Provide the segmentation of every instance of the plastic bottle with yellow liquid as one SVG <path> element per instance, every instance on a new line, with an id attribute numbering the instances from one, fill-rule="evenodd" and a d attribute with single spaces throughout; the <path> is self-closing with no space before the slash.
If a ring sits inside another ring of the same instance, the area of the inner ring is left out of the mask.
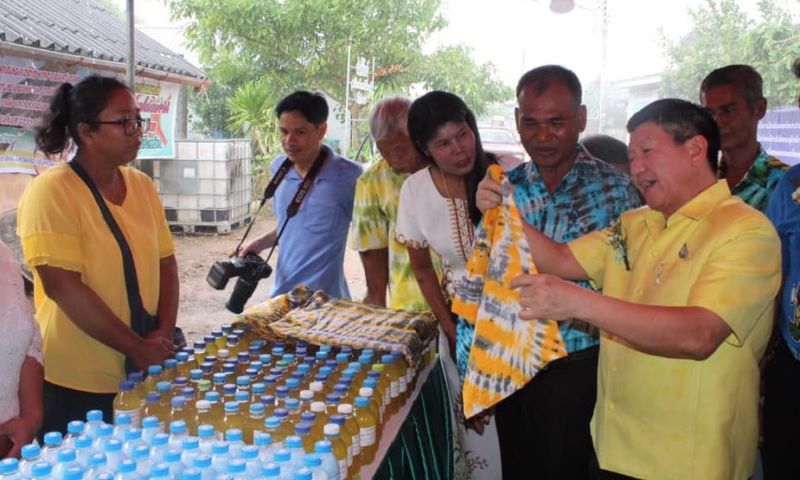
<path id="1" fill-rule="evenodd" d="M 140 407 L 144 405 L 144 402 L 147 392 L 143 383 L 144 377 L 142 372 L 133 372 L 128 375 L 128 380 L 134 383 L 134 390 L 141 403 Z"/>
<path id="2" fill-rule="evenodd" d="M 244 417 L 240 409 L 239 402 L 233 401 L 224 402 L 224 417 L 223 422 L 224 428 L 220 431 L 224 432 L 230 429 L 234 429 L 243 430 L 244 426 Z"/>
<path id="3" fill-rule="evenodd" d="M 328 416 L 325 403 L 321 402 L 312 402 L 308 410 L 315 415 L 315 422 L 312 428 L 312 435 L 316 438 L 323 438 L 324 427 L 329 421 L 329 416 Z"/>
<path id="4" fill-rule="evenodd" d="M 142 418 L 150 416 L 156 417 L 159 421 L 159 425 L 163 427 L 165 422 L 161 419 L 165 417 L 163 412 L 159 393 L 155 392 L 151 392 L 147 394 L 144 406 L 141 411 L 141 416 Z"/>
<path id="5" fill-rule="evenodd" d="M 283 448 L 283 442 L 285 438 L 285 434 L 280 427 L 281 423 L 278 417 L 273 416 L 265 419 L 264 424 L 264 431 L 270 434 L 273 447 L 274 451 Z"/>
<path id="6" fill-rule="evenodd" d="M 119 392 L 115 397 L 113 401 L 113 406 L 115 418 L 118 413 L 124 413 L 130 416 L 132 427 L 139 427 L 141 416 L 142 401 L 135 390 L 135 386 L 133 382 L 126 380 L 119 383 Z"/>
<path id="7" fill-rule="evenodd" d="M 215 391 L 210 391 L 205 395 L 205 399 L 210 402 L 210 423 L 218 433 L 224 431 L 224 418 L 225 416 L 224 407 L 221 401 L 221 396 Z"/>
<path id="8" fill-rule="evenodd" d="M 197 400 L 195 404 L 195 417 L 194 424 L 199 427 L 201 425 L 209 425 L 214 426 L 214 421 L 213 414 L 211 410 L 211 402 L 205 399 Z"/>
<path id="9" fill-rule="evenodd" d="M 364 397 L 360 396 L 355 398 L 355 417 L 359 427 L 359 435 L 362 465 L 371 463 L 374 460 L 377 449 L 377 440 L 378 420 L 370 409 L 369 400 Z"/>
<path id="10" fill-rule="evenodd" d="M 260 403 L 249 403 L 249 414 L 244 423 L 243 434 L 244 442 L 249 445 L 253 444 L 254 442 L 256 432 L 260 432 L 264 431 L 264 423 L 266 419 L 264 405 Z"/>
<path id="11" fill-rule="evenodd" d="M 375 417 L 376 421 L 376 438 L 378 439 L 376 442 L 380 440 L 381 432 L 381 425 L 380 408 L 377 403 L 375 397 L 373 388 L 369 386 L 364 386 L 359 389 L 359 396 L 368 399 L 368 406 L 370 410 Z"/>
<path id="12" fill-rule="evenodd" d="M 181 421 L 185 423 L 187 431 L 190 435 L 194 435 L 196 432 L 196 428 L 194 410 L 190 410 L 186 408 L 186 398 L 180 395 L 172 398 L 171 402 L 172 406 L 170 417 L 170 422 Z"/>
<path id="13" fill-rule="evenodd" d="M 351 438 L 352 440 L 352 446 L 353 466 L 357 469 L 363 464 L 362 460 L 360 442 L 360 428 L 354 415 L 354 410 L 352 404 L 340 404 L 337 411 L 345 418 L 344 429 Z"/>
<path id="14" fill-rule="evenodd" d="M 345 416 L 338 413 L 330 417 L 330 424 L 336 425 L 339 429 L 339 438 L 346 448 L 348 470 L 352 472 L 356 471 L 352 467 L 354 459 L 353 454 L 354 447 L 352 443 L 352 437 L 346 427 L 346 420 Z"/>

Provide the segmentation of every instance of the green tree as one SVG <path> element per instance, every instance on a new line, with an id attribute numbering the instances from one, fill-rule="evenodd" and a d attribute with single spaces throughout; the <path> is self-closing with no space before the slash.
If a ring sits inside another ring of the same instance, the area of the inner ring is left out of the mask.
<path id="1" fill-rule="evenodd" d="M 226 93 L 230 96 L 248 82 L 258 82 L 278 98 L 299 87 L 322 91 L 340 104 L 345 104 L 348 46 L 351 50 L 353 64 L 357 56 L 375 61 L 375 99 L 387 93 L 407 93 L 412 85 L 450 90 L 464 96 L 475 112 L 481 112 L 488 103 L 510 99 L 513 95 L 511 89 L 494 79 L 494 68 L 490 64 L 476 65 L 464 47 L 447 47 L 427 55 L 422 50 L 430 35 L 444 28 L 445 22 L 439 13 L 440 0 L 234 0 L 222 2 L 215 0 L 171 0 L 173 16 L 191 20 L 186 34 L 189 44 L 199 52 L 203 67 L 213 82 L 219 86 L 215 93 Z M 221 129 L 217 116 L 221 112 L 230 112 L 222 96 L 212 95 L 209 87 L 209 95 L 200 96 L 196 110 L 208 129 Z M 352 103 L 350 107 L 351 118 L 360 118 L 369 106 Z M 233 133 L 229 125 L 223 125 L 227 133 Z"/>
<path id="2" fill-rule="evenodd" d="M 676 96 L 698 101 L 699 86 L 705 76 L 714 69 L 728 64 L 741 63 L 751 65 L 759 71 L 764 81 L 764 93 L 772 106 L 793 104 L 797 87 L 791 72 L 791 64 L 800 51 L 800 36 L 797 28 L 793 24 L 791 14 L 774 0 L 760 0 L 758 4 L 759 18 L 753 19 L 743 11 L 735 0 L 705 0 L 697 7 L 689 10 L 693 28 L 688 36 L 676 40 L 662 39 L 663 48 L 669 65 L 662 78 L 662 93 L 667 96 Z"/>

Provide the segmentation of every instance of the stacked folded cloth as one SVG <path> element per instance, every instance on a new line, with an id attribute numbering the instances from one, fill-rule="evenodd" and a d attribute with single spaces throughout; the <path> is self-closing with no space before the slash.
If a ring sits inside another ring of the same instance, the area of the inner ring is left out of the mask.
<path id="1" fill-rule="evenodd" d="M 319 291 L 312 293 L 306 286 L 299 286 L 287 294 L 276 297 L 249 309 L 239 316 L 238 322 L 265 339 L 274 341 L 287 339 L 298 340 L 317 345 L 348 346 L 359 349 L 369 349 L 402 354 L 410 366 L 418 366 L 424 350 L 438 334 L 437 321 L 434 314 L 393 310 L 336 298 L 330 298 L 325 292 Z"/>

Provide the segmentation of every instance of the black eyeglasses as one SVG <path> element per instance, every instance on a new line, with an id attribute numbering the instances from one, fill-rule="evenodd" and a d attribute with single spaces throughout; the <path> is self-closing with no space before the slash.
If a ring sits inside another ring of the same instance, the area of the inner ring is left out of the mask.
<path id="1" fill-rule="evenodd" d="M 151 122 L 150 118 L 135 117 L 137 118 L 127 118 L 111 121 L 93 121 L 92 124 L 114 124 L 123 126 L 123 130 L 126 135 L 131 136 L 135 134 L 137 130 L 141 130 L 141 133 L 147 133 L 149 129 Z"/>

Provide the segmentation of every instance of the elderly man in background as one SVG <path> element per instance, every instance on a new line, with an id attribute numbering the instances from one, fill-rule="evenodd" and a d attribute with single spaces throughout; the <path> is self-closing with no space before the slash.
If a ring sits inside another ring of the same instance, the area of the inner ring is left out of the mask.
<path id="1" fill-rule="evenodd" d="M 701 103 L 709 110 L 719 127 L 722 153 L 717 172 L 718 178 L 726 180 L 733 194 L 742 198 L 746 203 L 763 212 L 766 208 L 771 195 L 788 166 L 776 158 L 768 154 L 758 141 L 757 136 L 758 123 L 766 113 L 767 101 L 762 92 L 762 78 L 756 70 L 747 65 L 730 65 L 713 70 L 703 81 L 700 88 Z"/>
<path id="2" fill-rule="evenodd" d="M 720 135 L 712 117 L 700 107 L 682 100 L 664 99 L 648 105 L 629 120 L 631 171 L 634 183 L 644 197 L 648 207 L 626 212 L 612 227 L 589 234 L 567 244 L 558 243 L 530 227 L 525 230 L 540 275 L 522 275 L 511 283 L 521 289 L 522 318 L 580 319 L 602 330 L 598 375 L 598 393 L 592 421 L 592 435 L 602 478 L 693 479 L 747 479 L 753 472 L 758 437 L 759 365 L 771 332 L 774 298 L 780 284 L 780 243 L 768 218 L 732 195 L 725 181 L 715 179 Z M 490 208 L 501 203 L 497 190 L 483 187 L 478 194 L 480 209 Z M 602 294 L 578 287 L 561 279 L 590 280 L 604 290 Z"/>
<path id="3" fill-rule="evenodd" d="M 382 158 L 364 172 L 357 182 L 352 227 L 352 247 L 359 252 L 364 268 L 368 292 L 363 302 L 394 309 L 418 311 L 429 310 L 429 306 L 420 291 L 409 262 L 406 248 L 395 240 L 395 229 L 400 190 L 405 178 L 427 164 L 414 147 L 409 137 L 407 124 L 409 107 L 411 103 L 410 99 L 395 96 L 383 99 L 373 109 L 369 122 L 371 135 L 377 146 Z M 385 299 L 388 286 L 389 302 Z"/>

